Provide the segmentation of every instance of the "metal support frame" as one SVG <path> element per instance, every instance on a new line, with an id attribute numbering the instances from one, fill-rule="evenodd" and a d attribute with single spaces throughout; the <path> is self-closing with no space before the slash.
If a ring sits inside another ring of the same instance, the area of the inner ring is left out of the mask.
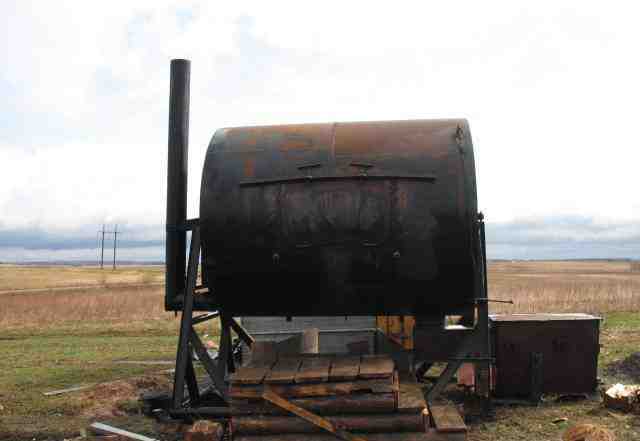
<path id="1" fill-rule="evenodd" d="M 177 353 L 172 400 L 172 412 L 185 413 L 184 405 L 187 401 L 192 408 L 200 399 L 200 395 L 193 364 L 192 354 L 195 353 L 212 381 L 214 387 L 223 401 L 228 402 L 227 389 L 224 379 L 227 371 L 233 371 L 233 359 L 229 319 L 224 314 L 212 313 L 193 318 L 194 295 L 200 255 L 200 229 L 198 225 L 191 225 L 192 234 L 187 271 L 186 286 L 183 305 Z M 217 360 L 212 359 L 195 330 L 194 325 L 219 316 L 222 322 L 219 352 Z M 188 401 L 184 397 L 185 384 L 186 384 L 189 396 Z"/>
<path id="2" fill-rule="evenodd" d="M 484 222 L 482 213 L 479 213 L 477 224 L 477 235 L 475 239 L 476 272 L 476 286 L 475 299 L 486 301 L 474 301 L 477 315 L 477 321 L 474 328 L 470 331 L 460 343 L 453 356 L 447 358 L 447 366 L 426 395 L 427 402 L 433 402 L 444 389 L 453 377 L 464 361 L 473 362 L 476 367 L 476 394 L 485 399 L 488 404 L 490 396 L 489 388 L 489 371 L 491 359 L 487 287 L 487 269 Z"/>

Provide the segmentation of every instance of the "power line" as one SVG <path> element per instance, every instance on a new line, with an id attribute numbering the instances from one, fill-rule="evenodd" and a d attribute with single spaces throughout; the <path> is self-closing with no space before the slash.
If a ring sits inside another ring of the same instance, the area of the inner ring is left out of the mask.
<path id="1" fill-rule="evenodd" d="M 115 271 L 116 267 L 117 245 L 117 238 L 118 234 L 122 234 L 122 231 L 118 231 L 118 225 L 116 224 L 113 231 L 107 231 L 105 226 L 103 223 L 102 229 L 98 231 L 98 234 L 101 234 L 101 241 L 100 264 L 100 268 L 104 270 L 104 255 L 105 235 L 113 235 L 113 262 L 112 266 Z"/>
<path id="2" fill-rule="evenodd" d="M 101 269 L 103 269 L 104 259 L 104 248 L 105 230 L 105 226 L 103 223 L 102 229 L 101 248 L 101 252 L 100 265 Z"/>

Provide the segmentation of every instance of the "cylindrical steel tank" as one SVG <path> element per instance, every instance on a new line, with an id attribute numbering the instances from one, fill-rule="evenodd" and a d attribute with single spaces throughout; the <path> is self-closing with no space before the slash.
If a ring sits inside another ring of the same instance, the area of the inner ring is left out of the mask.
<path id="1" fill-rule="evenodd" d="M 402 121 L 341 123 L 229 128 L 216 131 L 206 154 L 201 191 L 200 217 L 203 246 L 203 272 L 217 302 L 231 315 L 301 316 L 306 315 L 435 314 L 459 312 L 472 306 L 478 279 L 476 234 L 477 204 L 473 148 L 466 120 L 414 120 Z"/>

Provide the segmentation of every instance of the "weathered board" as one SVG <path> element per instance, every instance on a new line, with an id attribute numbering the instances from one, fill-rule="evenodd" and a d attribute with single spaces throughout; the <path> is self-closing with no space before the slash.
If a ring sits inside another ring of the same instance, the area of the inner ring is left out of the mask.
<path id="1" fill-rule="evenodd" d="M 358 376 L 360 369 L 360 364 L 361 356 L 348 356 L 346 357 L 338 357 L 333 360 L 329 376 L 329 381 L 344 381 L 355 380 Z"/>
<path id="2" fill-rule="evenodd" d="M 337 437 L 345 441 L 366 441 L 365 439 L 352 434 L 342 428 L 335 425 L 330 421 L 295 405 L 271 390 L 269 389 L 263 393 L 262 398 L 283 409 L 288 411 L 297 416 L 303 419 L 320 429 L 331 433 Z"/>
<path id="3" fill-rule="evenodd" d="M 467 428 L 457 409 L 453 405 L 447 404 L 430 404 L 429 409 L 436 428 L 439 432 L 466 432 Z"/>
<path id="4" fill-rule="evenodd" d="M 264 383 L 293 383 L 301 363 L 301 359 L 298 357 L 283 357 L 278 359 L 278 360 L 264 379 Z"/>
<path id="5" fill-rule="evenodd" d="M 327 416 L 323 418 L 335 427 L 339 427 L 347 431 L 365 433 L 415 432 L 425 430 L 425 417 L 420 413 L 389 413 L 376 415 L 360 414 L 333 416 Z M 247 415 L 245 416 L 234 417 L 233 422 L 234 434 L 251 435 L 259 435 L 293 433 L 315 433 L 322 432 L 323 428 L 314 423 L 290 416 L 277 416 Z"/>
<path id="6" fill-rule="evenodd" d="M 395 368 L 393 360 L 387 356 L 371 356 L 363 355 L 360 362 L 360 367 L 358 377 L 362 379 L 368 379 L 389 378 L 393 373 Z"/>
<path id="7" fill-rule="evenodd" d="M 311 357 L 302 359 L 302 363 L 295 377 L 295 383 L 325 382 L 328 381 L 332 362 L 332 357 Z"/>
<path id="8" fill-rule="evenodd" d="M 368 434 L 362 435 L 369 441 L 466 441 L 466 433 L 439 433 L 432 429 L 430 429 L 425 432 L 405 432 Z M 300 441 L 301 437 L 300 434 L 280 434 L 278 435 L 244 435 L 234 436 L 234 441 Z M 330 434 L 304 434 L 304 440 L 309 441 L 336 441 L 336 437 Z"/>
<path id="9" fill-rule="evenodd" d="M 230 376 L 230 382 L 238 384 L 261 384 L 267 375 L 271 370 L 273 363 L 261 365 L 250 365 L 241 367 L 237 369 L 235 373 Z"/>
<path id="10" fill-rule="evenodd" d="M 302 384 L 286 384 L 274 383 L 270 384 L 270 388 L 276 393 L 285 397 L 317 397 L 335 395 L 342 395 L 354 393 L 392 393 L 398 391 L 398 382 L 395 376 L 392 378 L 368 380 L 358 380 L 347 382 L 333 382 Z M 231 384 L 229 391 L 229 396 L 233 398 L 260 399 L 265 386 L 262 385 L 245 385 Z"/>
<path id="11" fill-rule="evenodd" d="M 320 415 L 376 414 L 396 412 L 396 397 L 394 393 L 362 393 L 356 394 L 290 399 L 291 403 Z M 282 415 L 287 413 L 280 408 L 262 400 L 231 399 L 232 415 Z"/>
<path id="12" fill-rule="evenodd" d="M 426 401 L 424 397 L 423 385 L 417 382 L 415 376 L 409 373 L 407 373 L 403 375 L 402 374 L 399 382 L 398 401 L 397 406 L 399 412 L 405 412 L 424 411 L 428 413 L 427 408 Z"/>
<path id="13" fill-rule="evenodd" d="M 120 439 L 132 440 L 139 441 L 159 441 L 155 438 L 146 437 L 146 436 L 131 432 L 98 422 L 94 422 L 89 426 L 89 430 L 95 433 L 108 436 L 115 435 Z"/>

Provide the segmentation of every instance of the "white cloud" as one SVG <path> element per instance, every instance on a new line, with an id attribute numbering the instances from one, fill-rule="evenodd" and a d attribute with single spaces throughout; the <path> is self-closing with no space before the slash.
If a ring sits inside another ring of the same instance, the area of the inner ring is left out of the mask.
<path id="1" fill-rule="evenodd" d="M 192 58 L 192 89 L 189 214 L 197 217 L 199 180 L 206 146 L 215 128 L 237 125 L 344 120 L 468 117 L 476 147 L 480 204 L 490 221 L 507 221 L 524 217 L 583 216 L 610 221 L 640 222 L 640 199 L 637 195 L 637 169 L 640 158 L 633 131 L 639 91 L 640 62 L 633 56 L 640 33 L 635 22 L 640 8 L 628 2 L 534 2 L 410 2 L 403 4 L 338 2 L 304 3 L 172 1 L 112 2 L 19 2 L 0 5 L 0 24 L 7 35 L 0 47 L 0 88 L 12 96 L 0 108 L 5 122 L 0 133 L 0 216 L 3 225 L 67 229 L 112 218 L 140 224 L 158 224 L 164 217 L 169 59 L 176 57 Z"/>

